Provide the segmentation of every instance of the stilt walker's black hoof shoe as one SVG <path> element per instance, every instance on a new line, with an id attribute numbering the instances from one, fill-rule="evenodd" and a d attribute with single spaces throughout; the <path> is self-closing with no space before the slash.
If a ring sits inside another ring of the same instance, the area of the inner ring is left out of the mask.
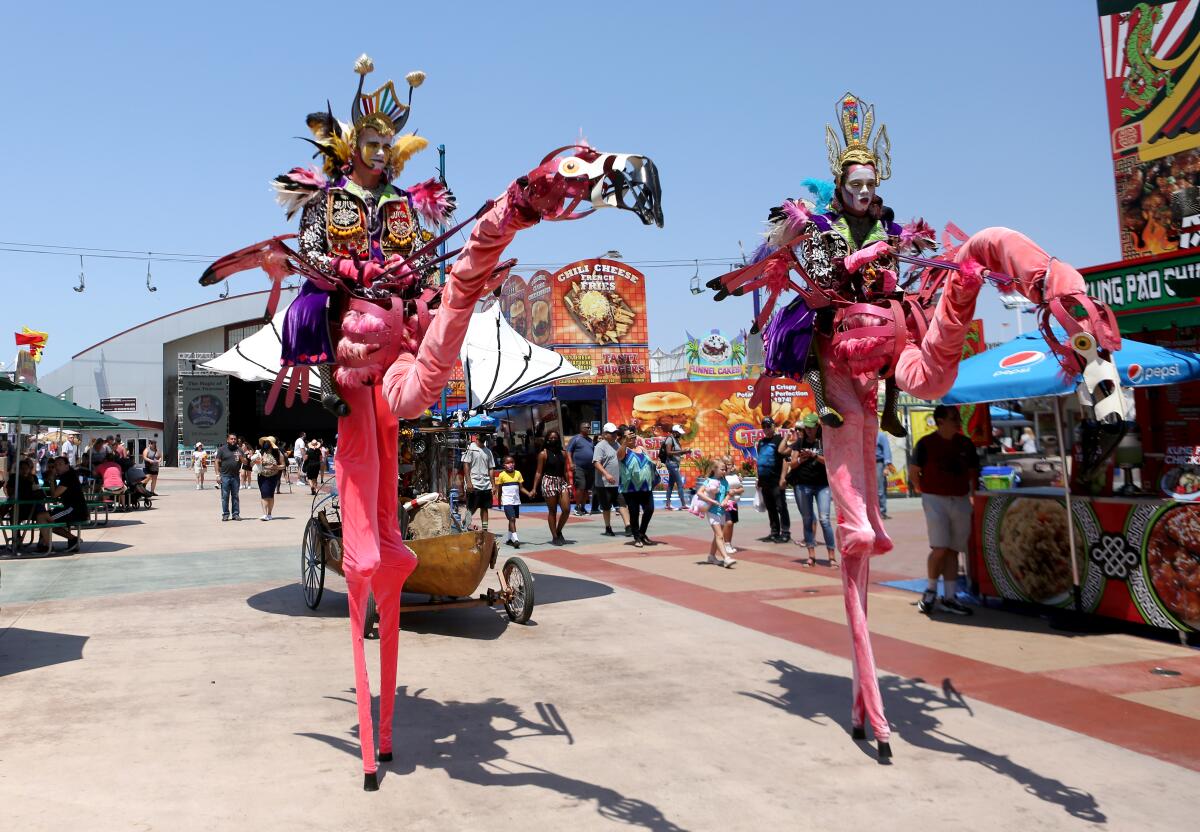
<path id="1" fill-rule="evenodd" d="M 380 752 L 378 755 L 378 762 L 391 762 L 393 759 L 393 752 Z"/>
<path id="2" fill-rule="evenodd" d="M 866 740 L 866 732 L 864 726 L 856 726 L 852 728 L 852 739 L 857 740 Z"/>
<path id="3" fill-rule="evenodd" d="M 890 760 L 893 756 L 893 754 L 889 743 L 885 741 L 878 741 L 878 756 L 879 760 Z"/>
<path id="4" fill-rule="evenodd" d="M 378 785 L 377 774 L 374 772 L 364 773 L 364 778 L 363 787 L 364 791 L 378 791 L 379 787 Z"/>

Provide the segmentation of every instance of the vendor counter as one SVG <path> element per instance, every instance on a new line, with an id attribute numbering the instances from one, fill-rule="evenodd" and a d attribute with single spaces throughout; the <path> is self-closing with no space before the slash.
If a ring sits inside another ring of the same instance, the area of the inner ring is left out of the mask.
<path id="1" fill-rule="evenodd" d="M 1152 496 L 1089 497 L 1072 495 L 1071 503 L 1083 609 L 1101 616 L 1189 632 L 1200 628 L 1200 503 L 1183 503 Z M 1022 488 L 980 492 L 975 501 L 975 530 L 970 561 L 970 576 L 983 595 L 1065 608 L 1072 605 L 1072 572 L 1064 496 L 1059 488 Z"/>

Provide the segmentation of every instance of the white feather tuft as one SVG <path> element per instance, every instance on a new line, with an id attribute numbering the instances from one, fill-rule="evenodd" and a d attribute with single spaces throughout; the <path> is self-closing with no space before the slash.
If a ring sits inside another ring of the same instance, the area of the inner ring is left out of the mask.
<path id="1" fill-rule="evenodd" d="M 354 70 L 357 74 L 364 75 L 371 73 L 375 67 L 372 59 L 365 53 L 362 53 L 356 61 L 354 66 Z"/>
<path id="2" fill-rule="evenodd" d="M 422 71 L 414 71 L 407 74 L 405 78 L 410 87 L 415 88 L 420 87 L 426 79 L 426 74 Z"/>

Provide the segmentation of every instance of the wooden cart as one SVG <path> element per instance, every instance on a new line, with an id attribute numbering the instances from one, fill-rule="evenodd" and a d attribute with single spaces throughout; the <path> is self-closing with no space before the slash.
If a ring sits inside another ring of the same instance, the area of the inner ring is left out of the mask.
<path id="1" fill-rule="evenodd" d="M 405 582 L 403 593 L 428 596 L 428 600 L 416 603 L 403 603 L 401 612 L 483 606 L 503 606 L 510 620 L 524 624 L 530 619 L 534 605 L 533 579 L 525 562 L 519 557 L 509 557 L 498 569 L 496 537 L 486 532 L 467 531 L 405 541 L 418 557 L 418 566 Z M 305 602 L 310 609 L 316 609 L 321 601 L 327 568 L 343 575 L 341 522 L 337 494 L 319 493 L 314 499 L 310 518 L 305 527 L 301 550 L 301 581 Z M 370 597 L 363 635 L 371 638 L 377 617 L 374 600 Z M 489 570 L 495 570 L 499 588 L 489 588 L 476 595 Z"/>

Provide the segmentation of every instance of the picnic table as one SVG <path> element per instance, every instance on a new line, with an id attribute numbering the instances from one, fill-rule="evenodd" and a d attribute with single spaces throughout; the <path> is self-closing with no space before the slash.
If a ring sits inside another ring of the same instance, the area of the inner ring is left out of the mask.
<path id="1" fill-rule="evenodd" d="M 92 504 L 89 501 L 89 520 L 84 523 L 73 521 L 41 523 L 32 518 L 22 521 L 19 517 L 20 512 L 13 510 L 23 506 L 43 506 L 51 513 L 62 505 L 51 500 L 43 499 L 32 499 L 28 500 L 0 500 L 0 534 L 3 538 L 3 546 L 8 548 L 14 554 L 19 555 L 20 548 L 26 544 L 25 538 L 27 534 L 31 544 L 35 536 L 40 530 L 64 528 L 73 532 L 81 541 L 81 530 L 85 527 L 96 527 L 97 523 Z M 104 522 L 107 523 L 107 509 Z"/>

